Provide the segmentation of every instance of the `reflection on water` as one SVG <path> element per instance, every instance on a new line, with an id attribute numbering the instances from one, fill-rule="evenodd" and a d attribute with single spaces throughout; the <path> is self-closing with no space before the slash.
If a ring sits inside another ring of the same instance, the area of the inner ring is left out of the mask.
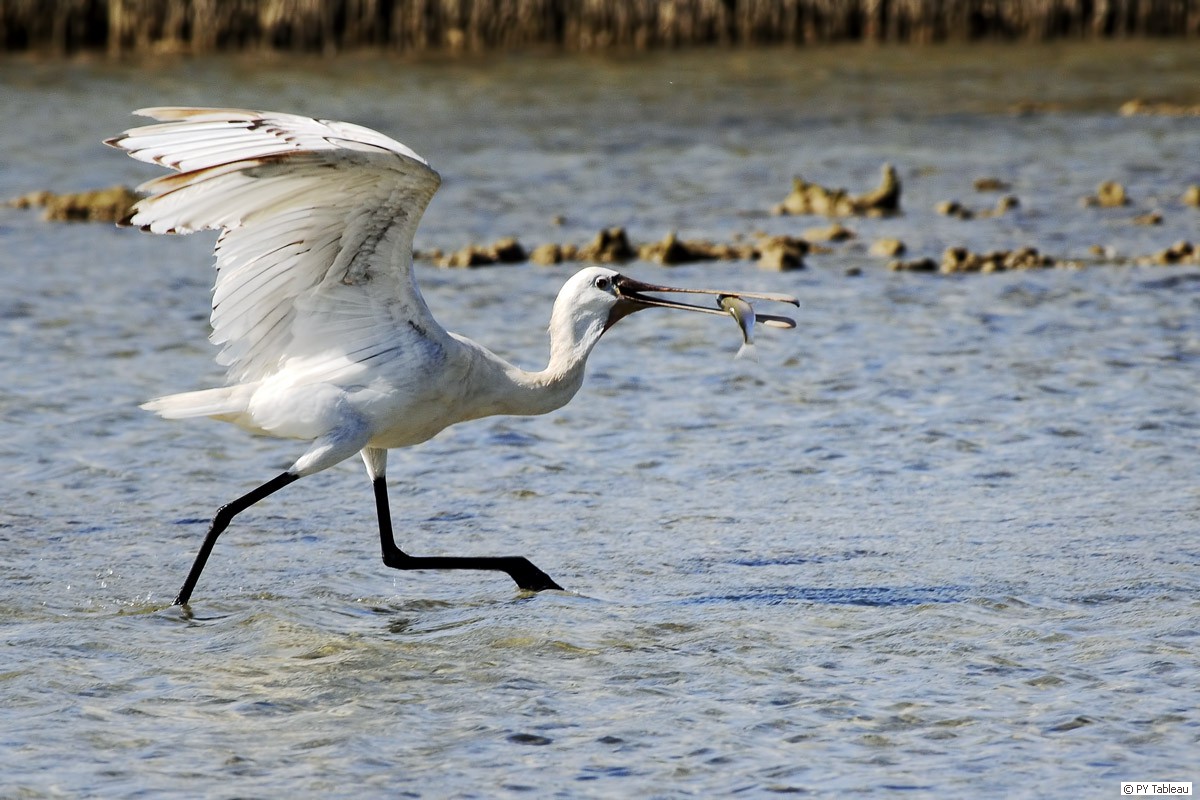
<path id="1" fill-rule="evenodd" d="M 393 573 L 379 564 L 370 489 L 357 463 L 303 480 L 238 518 L 213 555 L 190 616 L 168 606 L 214 509 L 291 463 L 297 448 L 214 423 L 168 424 L 135 408 L 144 397 L 208 385 L 220 377 L 205 341 L 212 237 L 158 238 L 101 226 L 52 226 L 0 209 L 0 407 L 3 411 L 0 608 L 6 647 L 0 781 L 4 796 L 226 794 L 611 796 L 907 789 L 930 793 L 1105 793 L 1131 777 L 1187 780 L 1196 740 L 1198 507 L 1195 375 L 1200 349 L 1196 268 L 1105 267 L 955 278 L 889 273 L 865 249 L 874 238 L 898 236 L 917 254 L 1031 244 L 1061 257 L 1084 258 L 1093 244 L 1140 255 L 1195 235 L 1196 211 L 1178 204 L 1200 148 L 1195 120 L 1117 117 L 1118 103 L 1140 94 L 1186 100 L 1196 74 L 1195 49 L 1156 44 L 1106 48 L 840 49 L 662 56 L 627 62 L 517 58 L 483 64 L 308 63 L 195 60 L 156 67 L 4 63 L 1 180 L 9 193 L 139 181 L 152 173 L 96 143 L 131 123 L 130 108 L 159 103 L 230 104 L 313 112 L 377 126 L 424 153 L 445 175 L 418 244 L 448 248 L 517 232 L 525 242 L 588 240 L 600 227 L 624 223 L 637 238 L 796 232 L 820 221 L 768 216 L 796 173 L 825 183 L 868 187 L 886 159 L 906 182 L 900 218 L 848 221 L 860 237 L 792 273 L 764 273 L 745 263 L 680 267 L 667 283 L 720 283 L 800 295 L 799 330 L 758 332 L 759 363 L 733 359 L 741 338 L 731 323 L 644 313 L 621 323 L 595 352 L 584 389 L 572 404 L 547 418 L 479 420 L 390 459 L 396 531 L 414 553 L 525 553 L 572 591 L 522 597 L 501 575 Z M 528 267 L 420 273 L 438 318 L 527 367 L 545 363 L 545 320 L 566 270 Z M 988 174 L 1011 182 L 1022 210 L 999 219 L 962 221 L 932 211 Z M 1135 207 L 1085 210 L 1077 201 L 1107 178 L 1125 182 Z M 1132 216 L 1160 207 L 1161 226 L 1133 226 Z M 1051 105 L 1040 113 L 1011 113 L 1023 99 Z M 626 270 L 650 278 L 662 268 L 634 262 Z"/>

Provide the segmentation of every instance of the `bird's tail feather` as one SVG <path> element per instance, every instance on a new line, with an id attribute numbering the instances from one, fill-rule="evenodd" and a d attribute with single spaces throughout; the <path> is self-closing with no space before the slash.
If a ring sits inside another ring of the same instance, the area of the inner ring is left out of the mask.
<path id="1" fill-rule="evenodd" d="M 211 417 L 233 421 L 246 411 L 248 402 L 253 391 L 252 387 L 246 384 L 201 390 L 158 397 L 142 404 L 141 408 L 157 413 L 164 418 L 175 419 L 198 417 Z"/>

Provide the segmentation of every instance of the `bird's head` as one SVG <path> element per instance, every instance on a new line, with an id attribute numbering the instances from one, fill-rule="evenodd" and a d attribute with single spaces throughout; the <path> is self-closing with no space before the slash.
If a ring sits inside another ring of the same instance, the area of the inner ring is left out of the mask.
<path id="1" fill-rule="evenodd" d="M 607 267 L 588 267 L 578 272 L 564 285 L 555 304 L 551 322 L 551 331 L 570 331 L 569 338 L 589 349 L 604 331 L 631 313 L 653 307 L 683 310 L 727 316 L 728 312 L 716 302 L 710 306 L 695 305 L 653 296 L 659 294 L 700 294 L 787 303 L 798 306 L 798 300 L 792 296 L 727 290 L 678 288 L 644 283 Z M 758 314 L 758 322 L 779 327 L 794 327 L 795 323 L 789 318 Z"/>

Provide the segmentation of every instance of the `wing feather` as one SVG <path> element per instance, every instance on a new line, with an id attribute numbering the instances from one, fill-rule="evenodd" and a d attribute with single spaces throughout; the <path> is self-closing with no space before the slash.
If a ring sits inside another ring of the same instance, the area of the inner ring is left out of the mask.
<path id="1" fill-rule="evenodd" d="M 125 222 L 158 233 L 185 233 L 209 229 L 222 230 L 215 249 L 217 276 L 214 287 L 211 340 L 222 347 L 217 362 L 227 365 L 230 382 L 246 382 L 269 376 L 290 359 L 333 363 L 353 352 L 356 359 L 376 356 L 409 337 L 406 322 L 437 335 L 449 337 L 432 318 L 413 277 L 411 250 L 415 227 L 441 180 L 424 159 L 401 143 L 359 125 L 284 114 L 243 110 L 163 107 L 138 111 L 160 122 L 132 129 L 106 142 L 137 159 L 165 166 L 177 172 L 151 180 L 139 187 L 148 193 Z"/>
<path id="2" fill-rule="evenodd" d="M 261 298 L 285 298 L 308 287 L 303 275 L 294 274 L 291 268 L 293 262 L 307 253 L 307 246 L 302 242 L 291 242 L 266 254 L 244 270 L 247 279 L 218 295 L 215 291 L 211 321 L 215 330 L 222 332 L 219 343 L 246 336 L 245 323 L 252 327 L 256 317 L 266 315 L 271 309 L 264 305 Z M 229 281 L 221 280 L 218 284 L 223 291 Z M 287 306 L 287 302 L 279 302 L 275 305 Z M 238 323 L 243 321 L 243 329 L 239 330 Z"/>

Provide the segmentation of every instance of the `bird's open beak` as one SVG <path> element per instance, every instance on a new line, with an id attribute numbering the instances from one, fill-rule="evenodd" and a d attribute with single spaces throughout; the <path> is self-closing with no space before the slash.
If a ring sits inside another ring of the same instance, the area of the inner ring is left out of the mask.
<path id="1" fill-rule="evenodd" d="M 800 305 L 797 298 L 785 294 L 760 293 L 725 290 L 679 288 L 644 283 L 625 276 L 619 276 L 615 281 L 617 292 L 623 302 L 619 303 L 609 321 L 609 326 L 630 313 L 648 307 L 658 307 L 678 309 L 727 316 L 728 312 L 719 306 L 700 306 L 651 296 L 647 294 L 682 293 L 714 295 L 718 297 L 733 297 L 745 300 L 756 300 Z M 756 312 L 756 322 L 774 327 L 795 328 L 795 321 L 788 317 L 761 314 Z"/>

